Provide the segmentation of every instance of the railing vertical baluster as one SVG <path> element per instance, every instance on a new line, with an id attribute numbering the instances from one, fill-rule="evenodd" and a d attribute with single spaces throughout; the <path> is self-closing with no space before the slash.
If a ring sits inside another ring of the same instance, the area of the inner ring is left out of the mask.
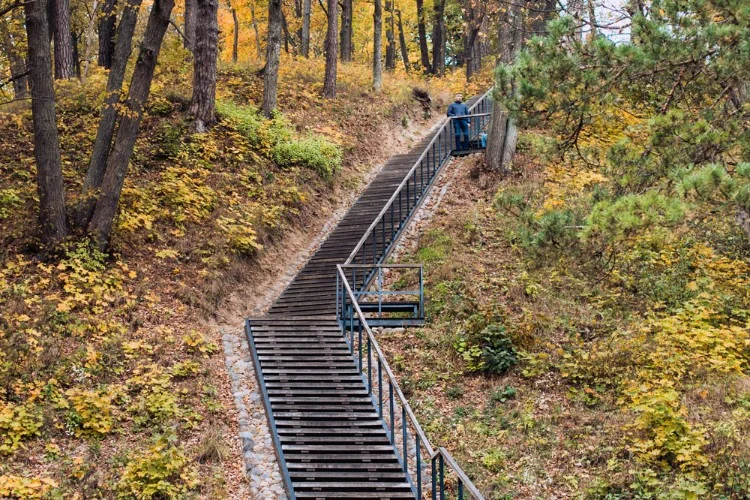
<path id="1" fill-rule="evenodd" d="M 443 456 L 441 453 L 439 456 L 439 480 L 440 496 L 440 500 L 445 500 L 445 494 L 444 471 L 444 463 Z"/>
<path id="2" fill-rule="evenodd" d="M 368 340 L 367 350 L 368 356 L 368 365 L 367 369 L 368 373 L 368 390 L 371 394 L 372 392 L 372 349 L 371 340 L 368 334 L 367 338 Z"/>
<path id="3" fill-rule="evenodd" d="M 431 468 L 432 484 L 432 500 L 437 500 L 437 465 L 438 455 L 432 458 Z"/>
<path id="4" fill-rule="evenodd" d="M 407 417 L 406 410 L 405 406 L 402 406 L 402 430 L 403 448 L 404 466 L 404 470 L 408 475 L 408 438 Z"/>
<path id="5" fill-rule="evenodd" d="M 390 416 L 391 438 L 391 442 L 395 445 L 395 421 L 394 414 L 395 416 L 394 405 L 394 392 L 392 383 L 389 380 L 389 408 Z"/>
<path id="6" fill-rule="evenodd" d="M 382 420 L 383 414 L 383 401 L 382 386 L 383 382 L 382 373 L 382 366 L 380 358 L 378 356 L 378 365 L 377 363 L 378 371 L 378 392 L 379 412 L 379 416 Z"/>
<path id="7" fill-rule="evenodd" d="M 420 500 L 422 499 L 422 488 L 421 465 L 421 460 L 420 437 L 418 433 L 415 434 L 416 450 L 416 464 L 417 492 L 417 498 Z"/>
<path id="8" fill-rule="evenodd" d="M 358 344 L 359 350 L 358 348 L 359 354 L 359 368 L 360 374 L 362 371 L 363 352 L 362 335 L 362 323 L 361 318 L 358 322 Z"/>
<path id="9" fill-rule="evenodd" d="M 458 483 L 458 500 L 463 500 L 464 496 L 464 488 L 463 483 L 459 478 Z"/>

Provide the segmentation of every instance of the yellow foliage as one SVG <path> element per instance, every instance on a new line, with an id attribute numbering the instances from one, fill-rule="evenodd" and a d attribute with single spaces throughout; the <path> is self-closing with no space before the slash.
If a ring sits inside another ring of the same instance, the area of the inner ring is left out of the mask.
<path id="1" fill-rule="evenodd" d="M 51 479 L 38 477 L 30 478 L 13 475 L 0 475 L 0 498 L 36 499 L 45 498 L 52 489 L 57 487 L 57 483 Z"/>
<path id="2" fill-rule="evenodd" d="M 100 436 L 107 434 L 112 430 L 113 423 L 112 412 L 112 400 L 115 395 L 111 388 L 106 391 L 96 391 L 77 389 L 68 389 L 65 393 L 69 400 L 75 413 L 76 419 L 80 422 L 78 427 L 75 430 L 76 435 L 89 434 Z"/>

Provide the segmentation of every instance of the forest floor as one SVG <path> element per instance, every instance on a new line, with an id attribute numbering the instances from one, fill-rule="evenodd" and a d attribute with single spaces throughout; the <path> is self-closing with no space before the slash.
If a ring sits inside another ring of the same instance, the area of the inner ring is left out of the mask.
<path id="1" fill-rule="evenodd" d="M 593 166 L 572 158 L 550 160 L 539 153 L 536 131 L 523 135 L 510 176 L 487 170 L 478 155 L 457 161 L 430 217 L 415 223 L 404 237 L 396 262 L 425 264 L 427 324 L 424 329 L 386 330 L 378 338 L 416 415 L 434 446 L 445 446 L 488 498 L 746 498 L 750 493 L 750 447 L 750 395 L 748 317 L 750 306 L 750 246 L 729 220 L 696 207 L 685 226 L 674 228 L 675 234 L 639 234 L 640 245 L 623 244 L 616 262 L 609 263 L 587 252 L 583 246 L 537 221 L 551 207 L 574 207 L 590 196 L 596 185 L 606 181 Z M 390 286 L 414 289 L 414 276 L 390 274 Z M 726 327 L 711 309 L 712 301 L 721 302 L 732 317 Z M 685 320 L 685 310 L 711 320 Z M 702 231 L 685 236 L 697 219 Z"/>
<path id="2" fill-rule="evenodd" d="M 320 61 L 286 62 L 280 74 L 279 117 L 264 121 L 251 103 L 259 103 L 263 84 L 256 66 L 222 67 L 218 91 L 220 123 L 206 135 L 190 135 L 186 106 L 189 100 L 189 78 L 179 70 L 180 47 L 165 47 L 126 182 L 111 248 L 105 255 L 84 240 L 71 241 L 55 254 L 41 259 L 34 220 L 36 208 L 30 110 L 21 102 L 0 111 L 0 301 L 0 496 L 176 496 L 188 494 L 221 498 L 251 496 L 238 430 L 239 418 L 224 360 L 222 331 L 241 335 L 241 317 L 262 311 L 337 217 L 386 157 L 405 149 L 440 117 L 452 91 L 474 92 L 479 88 L 455 84 L 459 78 L 430 82 L 401 74 L 387 78 L 381 95 L 368 90 L 369 67 L 347 64 L 340 68 L 339 99 L 330 103 L 319 98 Z M 56 88 L 64 173 L 71 206 L 85 173 L 103 93 L 104 74 L 94 73 L 85 84 L 65 83 Z M 434 100 L 426 107 L 413 97 L 413 87 L 427 89 Z M 341 151 L 341 167 L 334 161 L 315 152 Z"/>

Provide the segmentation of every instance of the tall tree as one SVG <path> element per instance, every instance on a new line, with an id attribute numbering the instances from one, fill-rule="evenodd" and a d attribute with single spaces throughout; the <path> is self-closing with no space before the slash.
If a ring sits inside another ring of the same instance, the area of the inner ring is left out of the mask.
<path id="1" fill-rule="evenodd" d="M 463 9 L 464 17 L 464 59 L 466 67 L 466 77 L 467 81 L 471 80 L 475 73 L 481 70 L 482 59 L 481 46 L 481 32 L 485 22 L 488 6 L 486 2 L 474 0 L 465 0 Z"/>
<path id="2" fill-rule="evenodd" d="M 328 0 L 328 26 L 326 40 L 326 59 L 325 76 L 323 92 L 324 99 L 336 99 L 337 72 L 338 54 L 338 0 Z"/>
<path id="3" fill-rule="evenodd" d="M 302 56 L 306 58 L 309 57 L 310 41 L 311 6 L 311 0 L 303 0 L 303 8 L 302 19 L 300 52 Z"/>
<path id="4" fill-rule="evenodd" d="M 96 196 L 103 179 L 111 146 L 118 115 L 118 105 L 120 101 L 123 82 L 127 65 L 132 49 L 132 41 L 138 18 L 138 13 L 142 0 L 126 0 L 120 21 L 117 27 L 116 43 L 113 51 L 110 70 L 107 81 L 105 99 L 93 147 L 92 155 L 83 185 L 81 198 L 75 214 L 75 225 L 82 230 L 87 226 L 93 213 L 96 201 Z"/>
<path id="5" fill-rule="evenodd" d="M 233 24 L 233 32 L 232 55 L 232 60 L 233 64 L 236 64 L 238 59 L 239 37 L 239 21 L 236 8 L 232 5 L 231 0 L 228 0 L 227 4 L 232 16 Z"/>
<path id="6" fill-rule="evenodd" d="M 385 64 L 386 70 L 390 71 L 395 70 L 396 48 L 394 32 L 394 0 L 387 0 L 385 5 L 386 11 L 389 15 L 386 26 L 386 49 Z"/>
<path id="7" fill-rule="evenodd" d="M 510 168 L 510 163 L 514 154 L 518 136 L 518 132 L 515 121 L 499 103 L 493 106 L 488 133 L 486 151 L 487 164 L 494 169 L 505 172 Z M 508 65 L 512 63 L 520 49 L 523 39 L 524 27 L 522 23 L 522 12 L 520 3 L 516 3 L 501 13 L 501 20 L 498 24 L 498 39 L 500 46 L 498 63 L 502 65 Z M 497 103 L 500 96 L 500 89 L 496 88 L 493 95 Z"/>
<path id="8" fill-rule="evenodd" d="M 54 0 L 52 9 L 54 17 L 53 33 L 54 43 L 54 57 L 55 79 L 72 79 L 75 75 L 75 62 L 71 32 L 71 20 L 69 0 Z"/>
<path id="9" fill-rule="evenodd" d="M 342 9 L 341 18 L 340 56 L 342 62 L 351 62 L 353 57 L 353 46 L 352 42 L 353 32 L 353 0 L 343 0 L 341 4 Z"/>
<path id="10" fill-rule="evenodd" d="M 89 231 L 94 237 L 101 248 L 107 245 L 114 220 L 127 168 L 133 149 L 142 117 L 144 105 L 148 97 L 158 57 L 174 4 L 174 0 L 154 0 L 130 84 L 128 98 L 124 105 L 125 111 L 121 114 L 119 125 L 102 183 L 101 193 L 97 200 L 93 216 L 89 225 Z"/>
<path id="11" fill-rule="evenodd" d="M 202 133 L 215 123 L 215 103 L 217 68 L 218 42 L 218 0 L 197 0 L 197 16 L 201 21 L 196 27 L 196 32 L 194 54 L 194 66 L 193 93 L 190 111 L 195 116 L 194 128 L 197 132 Z"/>
<path id="12" fill-rule="evenodd" d="M 98 65 L 108 69 L 111 67 L 115 44 L 115 34 L 117 18 L 116 11 L 117 0 L 104 0 L 98 24 L 98 40 L 99 44 L 98 55 Z"/>
<path id="13" fill-rule="evenodd" d="M 282 21 L 282 0 L 269 0 L 268 28 L 267 43 L 266 62 L 264 74 L 264 89 L 262 106 L 262 110 L 265 116 L 270 117 L 277 104 L 278 84 L 278 77 L 281 43 Z"/>
<path id="14" fill-rule="evenodd" d="M 261 41 L 259 33 L 259 29 L 255 14 L 255 0 L 250 0 L 249 5 L 250 5 L 251 21 L 251 25 L 254 31 L 256 44 L 256 50 L 257 58 L 259 61 L 262 57 L 262 52 Z"/>
<path id="15" fill-rule="evenodd" d="M 51 57 L 48 35 L 47 4 L 45 0 L 24 3 L 25 11 L 32 104 L 32 116 L 34 136 L 34 151 L 37 173 L 37 185 L 40 207 L 40 222 L 43 242 L 54 244 L 69 235 L 65 210 L 65 198 L 61 162 L 59 140 L 56 120 L 55 99 L 51 68 Z"/>
<path id="16" fill-rule="evenodd" d="M 416 0 L 417 10 L 417 15 L 418 35 L 420 51 L 421 62 L 425 72 L 428 73 L 432 73 L 432 67 L 430 62 L 430 58 L 427 39 L 424 0 Z"/>
<path id="17" fill-rule="evenodd" d="M 95 24 L 97 16 L 97 10 L 99 6 L 99 0 L 93 0 L 92 8 L 84 33 L 85 38 L 84 41 L 85 45 L 84 54 L 84 68 L 82 74 L 82 79 L 85 79 L 88 75 L 89 68 L 93 57 L 93 51 L 94 45 L 93 41 L 95 34 Z"/>
<path id="18" fill-rule="evenodd" d="M 382 0 L 374 0 L 374 12 L 373 17 L 374 23 L 373 68 L 373 87 L 376 92 L 380 92 L 382 89 L 383 77 L 383 60 L 382 46 L 383 42 L 382 15 Z"/>
<path id="19" fill-rule="evenodd" d="M 401 10 L 400 9 L 397 11 L 398 21 L 399 39 L 400 43 L 401 53 L 402 60 L 406 71 L 409 72 L 410 66 L 408 51 L 404 30 Z"/>
<path id="20" fill-rule="evenodd" d="M 184 15 L 184 34 L 183 43 L 186 48 L 191 51 L 194 51 L 197 19 L 197 0 L 185 0 Z"/>
<path id="21" fill-rule="evenodd" d="M 22 16 L 19 9 L 13 9 L 10 14 L 10 19 L 0 23 L 0 48 L 6 55 L 8 59 L 11 79 L 13 85 L 14 99 L 20 100 L 27 98 L 28 92 L 28 78 L 27 65 L 24 59 L 23 40 L 22 32 L 23 28 L 23 23 Z"/>
<path id="22" fill-rule="evenodd" d="M 444 19 L 445 5 L 446 0 L 435 0 L 434 5 L 434 16 L 432 40 L 433 42 L 433 59 L 432 68 L 433 74 L 440 76 L 444 76 L 445 72 L 446 46 L 445 21 Z"/>

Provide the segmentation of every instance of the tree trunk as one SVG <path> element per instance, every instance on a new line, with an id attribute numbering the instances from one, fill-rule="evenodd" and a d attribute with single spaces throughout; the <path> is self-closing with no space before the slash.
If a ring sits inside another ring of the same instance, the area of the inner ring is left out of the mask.
<path id="1" fill-rule="evenodd" d="M 115 44 L 116 16 L 116 6 L 117 0 L 104 0 L 101 13 L 99 18 L 98 29 L 98 40 L 99 44 L 98 55 L 98 65 L 108 69 L 111 68 Z"/>
<path id="2" fill-rule="evenodd" d="M 238 58 L 239 31 L 239 23 L 237 14 L 236 9 L 232 8 L 231 10 L 233 21 L 233 35 L 232 58 L 232 62 L 236 65 Z"/>
<path id="3" fill-rule="evenodd" d="M 397 10 L 398 19 L 398 23 L 399 37 L 401 52 L 402 61 L 403 61 L 406 73 L 410 71 L 410 65 L 408 51 L 403 25 L 401 10 Z"/>
<path id="4" fill-rule="evenodd" d="M 494 104 L 487 138 L 486 159 L 491 168 L 508 173 L 518 140 L 518 131 L 515 119 L 511 118 L 505 110 L 501 108 L 499 103 Z M 523 43 L 524 25 L 520 4 L 514 4 L 507 16 L 508 23 L 499 23 L 500 32 L 498 38 L 501 43 L 507 45 L 500 47 L 499 63 L 510 64 L 520 50 Z"/>
<path id="5" fill-rule="evenodd" d="M 75 73 L 75 65 L 71 33 L 71 27 L 70 8 L 68 0 L 54 0 L 54 20 L 55 20 L 53 32 L 54 44 L 54 57 L 55 79 L 70 79 L 74 77 Z"/>
<path id="6" fill-rule="evenodd" d="M 79 36 L 75 32 L 71 32 L 71 42 L 73 58 L 74 76 L 80 79 L 81 73 L 80 61 L 79 46 Z"/>
<path id="7" fill-rule="evenodd" d="M 337 0 L 328 0 L 328 27 L 326 39 L 326 62 L 323 95 L 324 99 L 335 99 L 336 95 L 338 47 L 338 4 Z"/>
<path id="8" fill-rule="evenodd" d="M 435 0 L 434 11 L 433 37 L 433 61 L 432 65 L 433 73 L 438 76 L 444 76 L 445 72 L 445 49 L 446 43 L 444 19 L 445 0 Z"/>
<path id="9" fill-rule="evenodd" d="M 22 50 L 23 42 L 20 33 L 13 31 L 13 27 L 17 25 L 20 29 L 23 25 L 19 9 L 14 9 L 11 13 L 11 22 L 0 22 L 0 47 L 6 54 L 8 58 L 10 73 L 13 85 L 14 99 L 17 100 L 26 99 L 28 96 L 28 86 L 27 65 L 24 59 Z"/>
<path id="10" fill-rule="evenodd" d="M 195 117 L 193 126 L 196 132 L 201 133 L 205 131 L 216 122 L 215 113 L 215 103 L 217 68 L 218 36 L 218 0 L 197 0 L 197 15 L 201 21 L 196 27 L 196 33 L 194 55 L 194 66 L 193 93 L 190 111 Z"/>
<path id="11" fill-rule="evenodd" d="M 391 71 L 395 70 L 395 65 L 396 49 L 394 33 L 394 4 L 393 0 L 386 0 L 385 9 L 389 16 L 386 25 L 386 45 L 385 66 L 386 70 Z"/>
<path id="12" fill-rule="evenodd" d="M 596 24 L 597 24 L 596 18 L 595 5 L 593 0 L 587 0 L 587 4 L 589 20 L 590 27 L 589 38 L 591 41 L 595 40 L 598 35 Z"/>
<path id="13" fill-rule="evenodd" d="M 529 13 L 530 21 L 530 35 L 545 36 L 547 35 L 546 25 L 552 17 L 556 10 L 556 0 L 539 0 L 533 3 L 537 11 Z"/>
<path id="14" fill-rule="evenodd" d="M 141 0 L 127 0 L 117 30 L 116 42 L 111 61 L 111 67 L 108 77 L 104 104 L 95 139 L 90 163 L 87 171 L 82 190 L 82 195 L 75 214 L 75 226 L 83 230 L 89 223 L 95 206 L 97 193 L 101 185 L 104 175 L 117 119 L 117 106 L 120 101 L 123 82 L 128 61 L 132 48 L 132 40 L 137 22 Z"/>
<path id="15" fill-rule="evenodd" d="M 569 16 L 570 14 L 574 19 L 575 23 L 577 27 L 575 31 L 575 35 L 577 40 L 581 41 L 583 34 L 584 12 L 584 0 L 569 0 L 567 7 Z"/>
<path id="16" fill-rule="evenodd" d="M 343 0 L 342 5 L 342 9 L 341 20 L 342 24 L 341 29 L 341 37 L 340 56 L 342 62 L 351 62 L 353 55 L 352 37 L 353 35 L 353 0 Z"/>
<path id="17" fill-rule="evenodd" d="M 255 2 L 251 0 L 250 2 L 251 20 L 251 24 L 253 28 L 255 34 L 257 59 L 260 60 L 262 59 L 262 50 L 261 43 L 258 26 L 255 14 Z"/>
<path id="18" fill-rule="evenodd" d="M 295 48 L 295 43 L 293 38 L 290 33 L 288 26 L 287 20 L 282 7 L 282 25 L 284 37 L 285 51 L 288 55 L 289 51 L 289 47 L 290 43 Z"/>
<path id="19" fill-rule="evenodd" d="M 373 17 L 374 21 L 374 40 L 373 63 L 373 87 L 376 92 L 380 92 L 382 89 L 383 73 L 383 64 L 382 60 L 383 56 L 382 49 L 383 36 L 382 21 L 382 0 L 374 0 L 374 13 Z"/>
<path id="20" fill-rule="evenodd" d="M 418 34 L 420 51 L 421 61 L 423 68 L 426 73 L 432 73 L 432 68 L 430 63 L 430 59 L 426 31 L 425 13 L 424 4 L 424 0 L 416 0 L 417 5 L 418 27 Z"/>
<path id="21" fill-rule="evenodd" d="M 32 114 L 34 137 L 34 151 L 37 173 L 37 185 L 40 204 L 40 222 L 42 233 L 42 240 L 46 243 L 55 244 L 67 236 L 68 232 L 65 210 L 65 198 L 55 106 L 55 99 L 51 68 L 51 61 L 45 0 L 24 3 L 28 47 L 28 62 L 29 66 L 32 102 Z"/>
<path id="22" fill-rule="evenodd" d="M 102 184 L 101 194 L 98 198 L 89 229 L 101 248 L 105 247 L 109 240 L 125 176 L 136 139 L 143 112 L 143 108 L 149 94 L 154 71 L 164 36 L 169 23 L 171 13 L 175 0 L 155 0 L 150 13 L 131 81 L 128 98 L 125 104 L 126 111 L 121 114 L 119 126 Z"/>
<path id="23" fill-rule="evenodd" d="M 197 0 L 185 0 L 184 17 L 184 37 L 183 41 L 184 47 L 192 52 L 195 46 L 195 42 L 197 18 Z"/>
<path id="24" fill-rule="evenodd" d="M 96 13 L 98 6 L 98 0 L 93 0 L 92 10 L 93 14 L 91 16 L 85 30 L 84 65 L 82 79 L 85 80 L 88 75 L 89 69 L 93 55 L 93 50 L 94 30 L 96 18 Z"/>
<path id="25" fill-rule="evenodd" d="M 270 117 L 277 104 L 278 82 L 278 78 L 282 24 L 282 0 L 269 0 L 268 35 L 266 62 L 264 77 L 264 88 L 262 108 L 263 113 L 266 117 Z"/>
<path id="26" fill-rule="evenodd" d="M 311 0 L 303 0 L 303 12 L 301 34 L 301 55 L 306 58 L 309 58 L 310 38 L 311 4 Z"/>

